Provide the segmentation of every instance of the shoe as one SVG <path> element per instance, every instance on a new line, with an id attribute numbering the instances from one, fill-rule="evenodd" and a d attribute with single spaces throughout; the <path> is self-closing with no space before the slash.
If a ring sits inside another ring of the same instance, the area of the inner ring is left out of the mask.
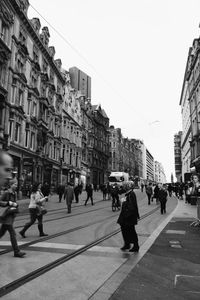
<path id="1" fill-rule="evenodd" d="M 15 253 L 14 256 L 15 257 L 23 258 L 26 254 L 25 252 L 17 252 L 19 253 Z"/>
<path id="2" fill-rule="evenodd" d="M 139 247 L 134 247 L 130 249 L 129 252 L 139 252 Z"/>
<path id="3" fill-rule="evenodd" d="M 121 251 L 128 250 L 130 249 L 130 245 L 125 245 L 121 248 L 119 249 L 123 250 Z"/>
<path id="4" fill-rule="evenodd" d="M 26 238 L 25 234 L 21 231 L 18 233 L 24 238 Z"/>
<path id="5" fill-rule="evenodd" d="M 49 235 L 47 234 L 44 233 L 40 234 L 40 237 L 47 236 Z"/>

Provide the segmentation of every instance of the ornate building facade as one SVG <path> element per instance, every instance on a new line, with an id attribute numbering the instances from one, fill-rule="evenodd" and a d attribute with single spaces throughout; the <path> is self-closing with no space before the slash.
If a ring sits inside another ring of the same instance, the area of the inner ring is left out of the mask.
<path id="1" fill-rule="evenodd" d="M 91 129 L 89 131 L 89 141 L 88 156 L 88 160 L 90 171 L 90 181 L 95 185 L 100 185 L 107 181 L 109 173 L 108 171 L 109 149 L 109 119 L 106 114 L 104 110 L 102 109 L 100 105 L 92 105 L 91 115 L 92 125 Z"/>

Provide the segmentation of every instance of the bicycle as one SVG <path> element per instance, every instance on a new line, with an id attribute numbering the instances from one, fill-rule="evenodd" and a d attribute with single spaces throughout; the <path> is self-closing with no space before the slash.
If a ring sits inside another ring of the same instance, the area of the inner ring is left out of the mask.
<path id="1" fill-rule="evenodd" d="M 115 197 L 113 197 L 112 202 L 112 210 L 114 213 L 117 209 L 120 210 L 120 208 L 119 199 L 118 199 Z"/>

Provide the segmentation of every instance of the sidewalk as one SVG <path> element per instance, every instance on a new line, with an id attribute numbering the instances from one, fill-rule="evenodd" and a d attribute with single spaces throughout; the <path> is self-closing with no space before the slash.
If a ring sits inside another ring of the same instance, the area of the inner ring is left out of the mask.
<path id="1" fill-rule="evenodd" d="M 185 204 L 183 200 L 179 200 L 178 206 L 172 214 L 164 221 L 163 228 L 158 228 L 158 231 L 154 233 L 147 244 L 148 239 L 140 249 L 141 251 L 137 254 L 133 254 L 129 262 L 132 266 L 132 270 L 120 285 L 113 295 L 108 299 L 115 300 L 170 300 L 200 300 L 200 228 L 195 228 L 190 226 L 191 222 L 196 218 L 197 212 L 197 207 L 189 204 Z M 151 246 L 151 239 L 157 237 Z"/>

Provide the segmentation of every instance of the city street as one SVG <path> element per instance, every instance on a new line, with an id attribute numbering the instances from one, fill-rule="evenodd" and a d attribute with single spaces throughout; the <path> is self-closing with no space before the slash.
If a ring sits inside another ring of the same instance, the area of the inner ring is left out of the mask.
<path id="1" fill-rule="evenodd" d="M 119 213 L 111 211 L 111 201 L 102 201 L 102 193 L 94 193 L 95 205 L 92 207 L 90 203 L 84 207 L 85 191 L 78 204 L 73 204 L 72 210 L 72 214 L 67 214 L 65 202 L 58 203 L 58 196 L 52 196 L 45 206 L 48 210 L 48 214 L 44 218 L 44 231 L 50 235 L 42 238 L 38 237 L 37 225 L 33 225 L 26 233 L 27 238 L 23 239 L 18 233 L 17 237 L 19 242 L 27 254 L 24 259 L 14 258 L 10 246 L 10 242 L 7 234 L 0 242 L 0 252 L 1 276 L 0 296 L 4 295 L 2 299 L 75 299 L 88 299 L 95 296 L 96 291 L 110 278 L 118 273 L 119 268 L 135 255 L 128 252 L 123 252 L 119 249 L 123 244 L 121 233 L 116 222 Z M 140 245 L 142 245 L 159 225 L 170 213 L 176 207 L 177 201 L 173 198 L 169 198 L 166 215 L 161 215 L 158 205 L 154 201 L 151 205 L 147 205 L 147 199 L 146 194 L 136 190 L 140 214 L 141 219 L 137 227 Z M 22 213 L 16 218 L 15 226 L 17 233 L 28 219 L 27 208 L 27 201 L 22 200 L 21 209 Z M 113 283 L 113 293 L 120 283 L 118 276 Z M 45 267 L 41 272 L 37 272 L 40 267 Z M 101 237 L 105 237 L 105 240 L 98 241 Z M 106 236 L 115 231 L 113 236 Z M 51 265 L 49 269 L 45 269 L 47 265 Z M 89 249 L 83 249 L 87 244 Z M 79 249 L 81 253 L 76 253 Z M 58 262 L 57 266 L 54 261 Z M 95 241 L 95 244 L 90 244 Z"/>

